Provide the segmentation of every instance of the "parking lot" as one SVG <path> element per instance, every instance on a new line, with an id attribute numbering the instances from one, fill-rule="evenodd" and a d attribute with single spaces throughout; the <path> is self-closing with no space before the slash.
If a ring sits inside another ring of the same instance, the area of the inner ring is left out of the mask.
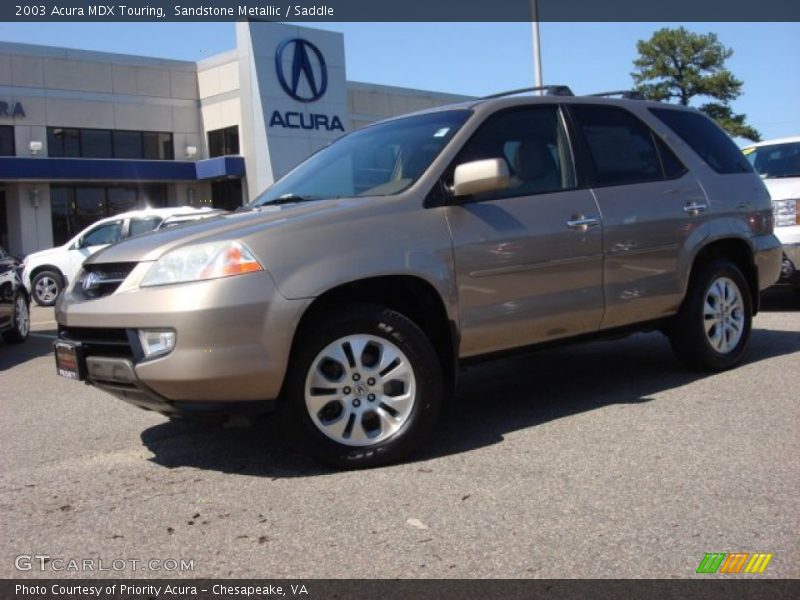
<path id="1" fill-rule="evenodd" d="M 119 576 L 249 577 L 513 577 L 691 577 L 706 552 L 762 552 L 775 554 L 763 577 L 800 577 L 800 301 L 790 290 L 772 289 L 765 296 L 763 311 L 757 316 L 746 364 L 735 370 L 711 376 L 688 372 L 674 359 L 666 339 L 657 333 L 544 351 L 467 370 L 457 394 L 431 445 L 406 464 L 359 472 L 337 472 L 321 467 L 295 452 L 271 419 L 246 430 L 177 422 L 133 408 L 90 387 L 56 377 L 51 349 L 55 326 L 51 309 L 33 308 L 33 335 L 23 346 L 0 345 L 0 577 L 52 577 L 109 576 L 109 572 L 52 571 L 55 559 L 131 560 Z M 16 570 L 19 555 L 48 555 L 44 569 Z M 192 560 L 192 570 L 164 572 L 164 560 Z"/>

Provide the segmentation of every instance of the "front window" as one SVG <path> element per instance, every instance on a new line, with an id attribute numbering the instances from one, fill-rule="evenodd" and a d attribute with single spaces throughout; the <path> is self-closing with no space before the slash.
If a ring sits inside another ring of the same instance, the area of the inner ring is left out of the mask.
<path id="1" fill-rule="evenodd" d="M 800 177 L 800 142 L 785 143 L 747 148 L 743 151 L 750 163 L 759 174 L 767 178 Z"/>
<path id="2" fill-rule="evenodd" d="M 85 235 L 80 243 L 81 247 L 89 247 L 93 246 L 111 244 L 120 240 L 122 236 L 122 221 L 117 221 L 102 225 L 92 230 Z"/>
<path id="3" fill-rule="evenodd" d="M 315 154 L 274 184 L 250 205 L 257 206 L 280 200 L 302 201 L 340 197 L 369 196 L 383 196 L 397 194 L 411 186 L 425 171 L 471 114 L 469 110 L 449 110 L 407 117 L 370 126 L 347 135 Z"/>

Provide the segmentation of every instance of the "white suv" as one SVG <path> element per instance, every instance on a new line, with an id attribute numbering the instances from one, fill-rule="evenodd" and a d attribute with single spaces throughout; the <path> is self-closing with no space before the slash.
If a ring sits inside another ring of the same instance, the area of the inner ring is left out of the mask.
<path id="1" fill-rule="evenodd" d="M 119 214 L 97 221 L 83 230 L 64 245 L 30 254 L 24 259 L 23 282 L 34 301 L 41 306 L 53 306 L 58 296 L 78 272 L 85 259 L 106 246 L 121 240 L 154 230 L 168 217 L 179 214 L 196 214 L 200 215 L 212 210 L 182 206 L 174 207 L 137 210 Z"/>
<path id="2" fill-rule="evenodd" d="M 763 178 L 772 198 L 775 222 L 775 234 L 782 243 L 784 252 L 781 275 L 781 280 L 793 283 L 800 292 L 800 136 L 796 136 L 761 142 L 742 149 L 755 169 Z"/>

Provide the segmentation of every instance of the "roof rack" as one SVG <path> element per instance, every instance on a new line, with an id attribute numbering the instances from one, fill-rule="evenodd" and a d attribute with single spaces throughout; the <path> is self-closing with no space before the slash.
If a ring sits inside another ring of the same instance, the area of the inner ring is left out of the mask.
<path id="1" fill-rule="evenodd" d="M 514 95 L 526 92 L 537 91 L 544 91 L 545 95 L 556 96 L 573 96 L 574 94 L 568 86 L 562 85 L 547 85 L 545 86 L 539 86 L 516 89 L 485 96 L 480 98 L 482 100 L 497 98 Z"/>
<path id="2" fill-rule="evenodd" d="M 622 90 L 618 91 L 614 91 L 590 94 L 587 96 L 594 97 L 601 97 L 620 96 L 625 99 L 645 100 L 644 96 L 639 92 L 635 90 Z"/>

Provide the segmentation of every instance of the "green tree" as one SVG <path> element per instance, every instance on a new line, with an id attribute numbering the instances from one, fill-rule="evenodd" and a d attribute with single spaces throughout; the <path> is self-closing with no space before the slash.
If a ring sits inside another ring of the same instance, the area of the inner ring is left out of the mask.
<path id="1" fill-rule="evenodd" d="M 738 80 L 725 66 L 725 61 L 732 56 L 733 50 L 724 46 L 714 33 L 698 34 L 689 31 L 683 27 L 675 29 L 663 28 L 655 32 L 649 40 L 637 41 L 638 58 L 633 61 L 635 69 L 631 74 L 637 89 L 645 98 L 662 101 L 675 100 L 686 107 L 694 97 L 710 98 L 715 100 L 702 105 L 698 108 L 717 121 L 730 135 L 756 141 L 760 141 L 760 133 L 746 122 L 746 115 L 733 113 L 730 103 L 741 95 L 742 81 Z"/>

